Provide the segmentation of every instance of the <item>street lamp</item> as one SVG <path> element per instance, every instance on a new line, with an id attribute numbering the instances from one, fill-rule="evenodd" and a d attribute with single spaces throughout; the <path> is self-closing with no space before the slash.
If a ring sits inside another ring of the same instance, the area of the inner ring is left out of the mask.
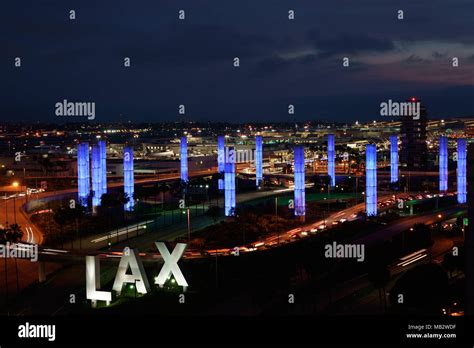
<path id="1" fill-rule="evenodd" d="M 14 221 L 15 225 L 17 223 L 16 216 L 16 192 L 13 197 L 14 213 Z M 12 186 L 16 188 L 17 187 L 19 186 L 19 183 L 16 181 L 12 183 Z"/>

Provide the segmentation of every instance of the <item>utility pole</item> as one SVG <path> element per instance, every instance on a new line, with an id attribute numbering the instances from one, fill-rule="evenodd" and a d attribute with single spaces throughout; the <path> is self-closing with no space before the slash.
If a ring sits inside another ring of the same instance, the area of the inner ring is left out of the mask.
<path id="1" fill-rule="evenodd" d="M 5 228 L 7 228 L 8 224 L 8 214 L 7 205 L 8 201 L 6 197 L 6 192 L 5 195 L 5 215 L 6 223 Z"/>
<path id="2" fill-rule="evenodd" d="M 191 231 L 190 226 L 190 210 L 188 206 L 187 211 L 187 217 L 188 233 L 188 245 L 190 242 L 190 235 Z"/>
<path id="3" fill-rule="evenodd" d="M 16 194 L 15 194 L 13 199 L 14 207 L 14 221 L 15 225 L 17 223 L 16 216 Z"/>
<path id="4" fill-rule="evenodd" d="M 278 197 L 275 197 L 275 223 L 277 223 L 278 219 Z M 280 243 L 280 232 L 277 226 L 277 241 L 279 245 Z"/>
<path id="5" fill-rule="evenodd" d="M 358 201 L 358 180 L 357 173 L 355 177 L 356 181 L 355 192 L 356 193 L 355 196 L 355 205 L 357 205 Z"/>
<path id="6" fill-rule="evenodd" d="M 329 218 L 329 207 L 330 191 L 330 184 L 328 184 L 327 190 L 328 188 L 327 203 L 327 215 Z"/>
<path id="7" fill-rule="evenodd" d="M 7 309 L 8 303 L 8 272 L 7 263 L 7 259 L 5 256 L 4 260 L 5 276 L 5 306 Z"/>

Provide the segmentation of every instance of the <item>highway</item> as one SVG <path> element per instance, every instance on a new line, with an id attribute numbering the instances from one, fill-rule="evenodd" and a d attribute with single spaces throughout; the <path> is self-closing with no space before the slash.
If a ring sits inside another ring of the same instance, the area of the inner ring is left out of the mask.
<path id="1" fill-rule="evenodd" d="M 359 213 L 363 213 L 365 207 L 365 203 L 361 203 L 331 214 L 325 219 L 314 222 L 285 232 L 269 234 L 265 239 L 254 243 L 238 246 L 240 253 L 253 252 L 271 247 L 275 247 L 301 239 L 317 233 L 346 221 L 352 221 L 360 218 Z M 109 233 L 94 236 L 87 242 L 90 247 L 82 250 L 71 250 L 43 249 L 40 252 L 40 258 L 48 261 L 65 260 L 95 254 L 104 257 L 120 257 L 121 251 L 114 251 L 110 252 L 97 250 L 106 247 L 109 240 Z M 222 248 L 220 249 L 208 249 L 203 251 L 188 249 L 183 256 L 183 258 L 191 259 L 211 257 L 217 255 L 222 256 L 231 255 L 235 252 L 235 248 Z M 387 209 L 395 204 L 391 194 L 384 194 L 379 196 L 378 204 L 380 210 Z M 187 233 L 186 232 L 184 222 L 165 236 L 168 241 Z M 256 195 L 266 196 L 274 194 L 274 191 L 243 194 L 239 201 L 243 201 L 256 198 Z M 400 219 L 394 226 L 390 226 L 394 231 L 405 228 L 412 227 L 408 224 L 413 220 Z M 132 229 L 136 233 L 144 232 L 150 222 L 128 227 L 128 233 L 132 233 Z M 160 257 L 158 253 L 141 253 L 143 260 L 155 260 Z M 155 234 L 150 234 L 147 239 L 143 241 L 142 245 L 147 245 L 152 244 Z M 398 195 L 396 199 L 407 199 L 412 193 Z M 432 217 L 414 217 L 415 221 L 421 221 L 428 220 Z M 123 235 L 127 233 L 127 228 L 119 230 L 119 234 Z M 146 233 L 141 233 L 140 238 L 147 237 Z M 117 230 L 109 232 L 116 236 Z M 398 225 L 400 221 L 400 227 L 393 227 Z"/>
<path id="2" fill-rule="evenodd" d="M 24 232 L 23 241 L 29 243 L 42 245 L 44 240 L 43 237 L 43 233 L 30 221 L 29 217 L 22 208 L 22 205 L 26 203 L 27 199 L 32 200 L 39 200 L 55 196 L 60 196 L 66 194 L 76 193 L 78 188 L 72 188 L 70 189 L 55 191 L 47 191 L 27 196 L 5 199 L 0 199 L 0 223 L 4 225 L 6 223 L 11 224 L 15 222 L 21 226 Z M 148 178 L 135 180 L 135 184 L 141 184 L 179 180 L 181 176 L 178 174 L 171 175 L 161 176 L 158 178 Z M 191 172 L 188 177 L 197 177 L 215 174 L 218 168 L 214 167 L 207 170 Z M 118 183 L 109 183 L 107 188 L 115 188 L 124 186 L 122 181 Z"/>
<path id="3" fill-rule="evenodd" d="M 353 206 L 331 214 L 324 219 L 284 232 L 270 234 L 264 239 L 255 243 L 238 246 L 240 252 L 251 252 L 265 248 L 273 247 L 307 237 L 344 222 L 359 219 L 365 209 L 365 202 Z M 145 234 L 146 230 L 154 221 L 150 220 L 137 224 L 97 235 L 83 241 L 83 247 L 89 253 L 105 254 L 98 250 L 109 246 L 109 242 L 119 241 L 121 236 Z M 16 218 L 17 223 L 24 227 L 25 234 L 23 240 L 28 243 L 42 243 L 42 234 L 30 221 L 28 217 L 21 207 L 27 197 L 23 197 L 15 203 L 16 210 L 14 210 L 11 200 L 4 200 L 0 202 L 0 222 L 3 211 L 10 222 Z M 412 226 L 416 223 L 426 223 L 435 217 L 431 216 L 418 216 L 407 219 L 400 219 L 397 224 L 390 225 L 375 236 L 371 236 L 363 243 L 368 243 L 383 236 L 388 238 Z M 261 191 L 239 194 L 236 201 L 240 203 L 254 199 L 292 191 L 292 188 L 269 191 Z M 232 255 L 236 248 L 223 248 L 218 250 L 212 249 L 203 251 L 188 250 L 183 257 L 192 258 L 204 257 L 208 255 Z M 392 206 L 396 203 L 391 193 L 379 193 L 378 202 L 379 212 Z M 177 180 L 180 176 L 176 175 L 163 178 L 152 178 L 137 180 L 136 184 L 173 180 Z M 63 259 L 66 255 L 65 251 L 57 253 L 46 249 L 40 252 L 42 257 L 49 255 L 45 258 L 53 261 L 55 256 Z M 77 192 L 76 188 L 72 189 L 54 192 L 45 192 L 38 194 L 37 199 L 58 195 Z M 170 240 L 187 233 L 181 226 L 167 235 Z M 84 255 L 84 251 L 68 250 L 67 257 Z M 411 195 L 417 195 L 414 193 L 398 194 L 397 199 L 407 200 Z M 209 175 L 210 170 L 191 173 L 191 176 Z M 425 195 L 419 199 L 434 199 L 433 195 Z M 124 183 L 113 183 L 109 187 L 120 187 Z"/>
<path id="4" fill-rule="evenodd" d="M 274 247 L 308 237 L 333 226 L 360 218 L 360 213 L 365 211 L 365 202 L 330 214 L 327 218 L 284 232 L 271 234 L 259 242 L 239 246 L 239 252 L 246 253 Z M 100 251 L 108 241 L 109 232 L 89 239 L 90 245 L 87 250 L 64 250 L 40 247 L 40 259 L 49 263 L 49 271 L 58 269 L 58 262 L 74 263 L 83 267 L 84 256 L 96 254 L 108 259 L 117 259 L 121 257 L 121 251 Z M 25 233 L 23 238 L 23 242 L 43 244 L 42 233 L 30 221 L 28 215 L 20 208 L 26 201 L 26 196 L 0 201 L 0 223 L 7 222 L 11 224 L 15 221 L 22 227 Z M 437 214 L 432 213 L 426 215 L 404 218 L 391 225 L 381 229 L 380 233 L 372 234 L 356 242 L 365 243 L 372 243 L 378 240 L 390 237 L 409 228 L 416 223 L 429 223 L 435 220 Z M 22 289 L 37 281 L 38 269 L 37 264 L 24 260 L 18 260 L 21 280 L 19 286 Z M 224 249 L 200 251 L 188 249 L 183 257 L 189 259 L 195 259 L 211 257 L 218 255 L 232 255 L 234 249 L 224 248 Z M 272 191 L 265 191 L 239 194 L 237 198 L 238 203 L 261 197 L 292 191 L 291 188 Z M 392 194 L 380 192 L 378 197 L 379 211 L 395 205 Z M 16 287 L 16 281 L 12 259 L 5 264 L 8 270 L 8 286 L 10 295 Z M 53 196 L 77 192 L 77 188 L 59 191 L 35 194 L 35 199 L 41 199 Z M 151 178 L 136 180 L 136 184 L 159 182 L 179 179 L 179 175 L 175 175 L 164 178 Z M 140 253 L 144 262 L 161 261 L 161 256 L 158 252 Z M 183 234 L 183 227 L 178 226 L 167 235 L 171 239 Z M 209 175 L 215 173 L 210 170 L 191 173 L 191 177 Z M 459 206 L 443 212 L 444 217 L 458 211 Z M 111 183 L 109 188 L 121 187 L 124 183 Z M 397 194 L 397 198 L 407 198 L 411 193 Z M 3 279 L 5 274 L 4 267 L 0 267 L 0 279 Z M 127 234 L 127 228 L 118 230 L 119 235 Z M 146 221 L 137 228 L 142 229 L 151 222 Z M 111 233 L 117 233 L 116 229 Z"/>
<path id="5" fill-rule="evenodd" d="M 71 292 L 83 287 L 84 256 L 93 254 L 100 255 L 101 259 L 105 259 L 118 261 L 121 256 L 121 251 L 64 250 L 47 248 L 41 248 L 41 259 L 45 261 L 55 261 L 57 266 L 61 260 L 67 266 L 64 271 L 56 271 L 57 276 L 51 278 L 49 282 L 58 283 L 63 287 L 70 288 Z M 317 233 L 322 225 L 332 226 L 333 221 L 340 223 L 341 219 L 353 220 L 358 218 L 355 214 L 364 209 L 364 202 L 355 206 L 333 213 L 326 219 L 280 234 L 280 243 L 298 240 Z M 383 229 L 381 233 L 377 232 L 368 236 L 370 242 L 387 238 L 396 231 L 410 228 L 412 223 L 430 223 L 437 214 L 431 212 L 421 216 L 406 217 L 399 220 Z M 332 292 L 332 300 L 342 298 L 362 287 L 368 286 L 366 275 L 362 278 L 351 280 Z M 242 246 L 241 252 L 254 252 L 267 247 L 266 242 L 273 248 L 276 241 L 275 235 L 270 235 L 263 241 L 264 245 Z M 190 259 L 196 259 L 206 257 L 214 258 L 216 250 L 210 250 L 208 256 L 196 251 L 188 250 L 183 257 Z M 151 252 L 147 253 L 141 252 L 140 256 L 144 262 L 162 262 L 161 255 L 157 252 Z M 60 297 L 56 299 L 51 299 L 55 304 L 42 306 L 44 311 L 61 311 Z M 14 291 L 15 287 L 14 267 L 10 264 L 9 281 L 10 294 Z M 30 276 L 31 280 L 35 278 L 35 272 L 21 264 L 21 277 Z M 378 201 L 381 209 L 387 208 L 386 202 L 390 201 L 391 195 L 381 195 Z M 443 213 L 443 219 L 448 217 L 455 209 L 459 211 L 460 207 L 446 209 Z M 217 250 L 218 255 L 231 255 L 231 249 Z M 392 265 L 392 270 L 396 273 L 403 271 L 403 267 Z M 28 305 L 31 311 L 41 310 L 36 308 L 32 299 Z M 46 293 L 51 286 L 38 288 L 39 293 Z M 114 265 L 105 263 L 102 268 L 114 270 Z M 414 265 L 420 262 L 426 262 L 426 258 L 421 260 L 415 260 Z M 83 275 L 78 278 L 71 275 L 71 273 Z M 445 245 L 442 249 L 449 249 L 450 245 Z M 21 286 L 25 284 L 24 278 Z M 22 304 L 18 308 L 24 308 Z M 27 263 L 32 267 L 32 263 Z"/>
<path id="6" fill-rule="evenodd" d="M 397 220 L 397 222 L 379 230 L 376 234 L 372 234 L 364 237 L 355 241 L 357 243 L 362 243 L 369 245 L 374 243 L 382 239 L 389 239 L 394 236 L 410 228 L 419 223 L 429 225 L 448 219 L 461 210 L 460 206 L 452 207 L 441 209 L 435 212 L 429 212 L 424 214 L 411 217 L 408 217 Z M 441 213 L 441 218 L 437 216 Z"/>
<path id="7" fill-rule="evenodd" d="M 28 243 L 35 244 L 42 244 L 43 240 L 43 235 L 36 226 L 32 224 L 27 214 L 23 211 L 22 206 L 26 202 L 27 196 L 22 197 L 6 199 L 0 200 L 0 223 L 4 226 L 8 224 L 12 224 L 17 223 L 22 229 L 24 233 L 23 237 L 23 241 Z"/>

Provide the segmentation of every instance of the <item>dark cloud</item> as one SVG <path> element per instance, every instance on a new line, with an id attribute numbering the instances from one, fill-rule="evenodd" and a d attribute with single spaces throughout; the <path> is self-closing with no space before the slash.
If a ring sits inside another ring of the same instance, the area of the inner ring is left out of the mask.
<path id="1" fill-rule="evenodd" d="M 157 38 L 151 35 L 141 37 L 120 49 L 121 54 L 126 55 L 132 54 L 138 62 L 150 62 L 154 64 L 176 65 L 211 64 L 224 61 L 231 62 L 234 57 L 245 58 L 256 57 L 271 52 L 275 43 L 273 39 L 259 34 L 250 34 L 227 27 L 211 25 L 176 26 L 165 30 L 171 34 L 163 38 Z"/>
<path id="2" fill-rule="evenodd" d="M 417 64 L 429 62 L 430 61 L 419 56 L 412 54 L 407 58 L 403 60 L 403 63 L 406 64 Z"/>
<path id="3" fill-rule="evenodd" d="M 319 56 L 323 58 L 331 57 L 336 55 L 345 54 L 355 54 L 363 52 L 385 52 L 394 49 L 394 45 L 392 41 L 386 38 L 373 35 L 352 34 L 344 33 L 334 37 L 326 38 L 328 37 L 323 37 L 316 31 L 310 31 L 308 36 L 313 42 L 316 49 L 320 51 Z"/>
<path id="4" fill-rule="evenodd" d="M 255 71 L 256 75 L 260 76 L 270 74 L 274 74 L 280 72 L 284 69 L 289 68 L 293 63 L 293 61 L 284 59 L 279 57 L 270 57 L 262 60 L 258 63 Z"/>
<path id="5" fill-rule="evenodd" d="M 447 55 L 443 53 L 437 52 L 433 52 L 432 55 L 433 58 L 438 59 L 442 59 L 446 57 Z"/>

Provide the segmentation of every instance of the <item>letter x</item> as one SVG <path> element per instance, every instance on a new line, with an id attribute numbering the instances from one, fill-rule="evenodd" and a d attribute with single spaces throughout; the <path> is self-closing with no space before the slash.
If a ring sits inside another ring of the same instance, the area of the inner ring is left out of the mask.
<path id="1" fill-rule="evenodd" d="M 156 245 L 164 261 L 164 264 L 159 274 L 155 279 L 155 283 L 162 287 L 170 275 L 173 274 L 176 280 L 178 285 L 185 287 L 189 286 L 188 285 L 177 263 L 186 249 L 187 244 L 183 243 L 177 243 L 174 249 L 171 254 L 169 252 L 164 242 L 155 242 Z"/>

